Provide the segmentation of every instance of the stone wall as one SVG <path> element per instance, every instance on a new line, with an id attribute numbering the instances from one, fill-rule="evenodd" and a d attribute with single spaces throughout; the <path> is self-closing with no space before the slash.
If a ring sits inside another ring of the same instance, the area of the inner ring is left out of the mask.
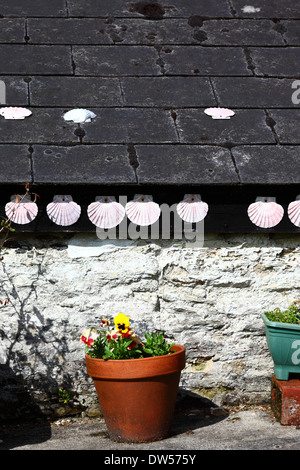
<path id="1" fill-rule="evenodd" d="M 299 235 L 206 235 L 204 245 L 181 241 L 135 241 L 129 240 L 101 241 L 93 234 L 43 234 L 36 235 L 16 234 L 2 250 L 0 294 L 1 299 L 9 298 L 9 304 L 1 308 L 0 342 L 0 414 L 2 418 L 31 414 L 40 410 L 50 416 L 84 411 L 91 414 L 97 402 L 91 380 L 86 376 L 84 361 L 84 345 L 78 341 L 82 327 L 97 325 L 103 316 L 111 318 L 120 311 L 129 315 L 137 333 L 143 335 L 146 330 L 163 330 L 167 338 L 185 346 L 187 351 L 187 368 L 182 372 L 181 391 L 191 391 L 209 398 L 217 405 L 248 403 L 259 403 L 269 400 L 271 375 L 273 364 L 268 351 L 260 315 L 264 310 L 279 306 L 286 306 L 288 302 L 299 298 L 300 280 L 300 266 Z M 71 393 L 64 404 L 58 390 Z"/>

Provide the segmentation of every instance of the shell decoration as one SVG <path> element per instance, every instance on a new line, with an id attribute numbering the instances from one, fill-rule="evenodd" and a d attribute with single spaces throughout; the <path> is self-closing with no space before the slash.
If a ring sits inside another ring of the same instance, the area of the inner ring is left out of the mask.
<path id="1" fill-rule="evenodd" d="M 258 197 L 254 203 L 250 204 L 247 211 L 249 217 L 253 224 L 261 228 L 271 228 L 277 225 L 282 219 L 284 214 L 284 210 L 282 206 L 276 203 L 276 198 L 272 197 Z"/>
<path id="2" fill-rule="evenodd" d="M 53 197 L 53 201 L 47 205 L 46 210 L 49 219 L 57 225 L 62 226 L 67 226 L 72 225 L 77 222 L 81 214 L 81 208 L 78 204 L 74 202 L 72 196 L 68 195 L 57 195 Z"/>
<path id="3" fill-rule="evenodd" d="M 161 210 L 158 204 L 153 201 L 153 197 L 150 195 L 144 195 L 136 194 L 133 199 L 133 200 L 128 202 L 125 207 L 126 214 L 129 220 L 137 225 L 142 226 L 148 226 L 153 224 L 159 219 Z"/>
<path id="4" fill-rule="evenodd" d="M 201 196 L 198 194 L 186 194 L 183 199 L 177 206 L 177 212 L 180 218 L 186 222 L 190 222 L 193 223 L 198 222 L 204 219 L 207 214 L 208 210 L 208 204 L 201 200 Z"/>
<path id="5" fill-rule="evenodd" d="M 0 115 L 4 117 L 5 119 L 10 120 L 19 120 L 24 119 L 32 114 L 32 112 L 26 108 L 18 107 L 3 107 L 5 108 L 0 108 Z"/>
<path id="6" fill-rule="evenodd" d="M 96 117 L 96 114 L 89 110 L 80 108 L 76 108 L 67 112 L 63 115 L 65 121 L 73 121 L 74 123 L 78 123 L 91 122 L 92 119 Z"/>
<path id="7" fill-rule="evenodd" d="M 206 108 L 204 111 L 204 113 L 212 117 L 212 119 L 231 119 L 229 118 L 235 115 L 234 111 L 231 110 L 227 108 L 220 108 L 217 107 L 213 108 Z"/>
<path id="8" fill-rule="evenodd" d="M 115 197 L 111 196 L 102 196 L 100 197 L 96 197 L 96 200 L 88 206 L 87 212 L 90 220 L 94 225 L 100 228 L 107 229 L 114 228 L 122 221 L 125 216 L 125 209 L 121 204 L 117 202 Z"/>
<path id="9" fill-rule="evenodd" d="M 17 224 L 24 225 L 29 223 L 33 221 L 36 217 L 38 213 L 38 208 L 36 203 L 32 201 L 29 195 L 23 196 L 13 195 L 10 202 L 5 205 L 5 212 L 7 217 L 13 222 Z"/>
<path id="10" fill-rule="evenodd" d="M 288 207 L 288 216 L 290 220 L 295 226 L 300 227 L 300 195 L 296 197 L 296 200 L 291 202 Z"/>

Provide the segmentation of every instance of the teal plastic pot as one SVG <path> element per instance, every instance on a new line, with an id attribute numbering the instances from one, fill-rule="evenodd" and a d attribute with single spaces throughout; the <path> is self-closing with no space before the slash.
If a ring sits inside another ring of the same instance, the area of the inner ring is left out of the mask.
<path id="1" fill-rule="evenodd" d="M 289 373 L 300 374 L 300 325 L 296 324 L 276 322 L 268 320 L 265 314 L 260 315 L 264 321 L 265 327 L 267 344 L 274 363 L 274 374 L 277 380 L 289 380 Z"/>

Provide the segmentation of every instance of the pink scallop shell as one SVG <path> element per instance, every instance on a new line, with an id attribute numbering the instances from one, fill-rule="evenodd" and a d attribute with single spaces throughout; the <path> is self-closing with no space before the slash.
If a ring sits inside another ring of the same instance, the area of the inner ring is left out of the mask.
<path id="1" fill-rule="evenodd" d="M 295 226 L 300 227 L 300 198 L 297 197 L 297 199 L 289 204 L 288 209 L 288 216 L 290 220 Z"/>
<path id="2" fill-rule="evenodd" d="M 282 220 L 284 213 L 283 207 L 275 202 L 275 198 L 257 198 L 256 202 L 251 204 L 248 208 L 248 215 L 251 221 L 257 226 L 261 228 L 271 228 L 275 226 Z"/>
<path id="3" fill-rule="evenodd" d="M 125 216 L 125 209 L 121 204 L 117 202 L 115 197 L 111 196 L 103 196 L 101 197 L 97 197 L 95 202 L 91 203 L 88 207 L 88 216 L 92 223 L 99 228 L 108 229 L 116 227 L 123 219 Z"/>
<path id="4" fill-rule="evenodd" d="M 140 226 L 148 226 L 153 224 L 159 219 L 161 210 L 158 204 L 154 202 L 152 196 L 148 195 L 135 195 L 133 200 L 128 202 L 125 208 L 128 219 L 132 222 Z"/>
<path id="5" fill-rule="evenodd" d="M 14 120 L 20 119 L 24 119 L 32 114 L 33 113 L 29 110 L 25 108 L 17 107 L 3 107 L 5 108 L 0 108 L 0 115 L 4 117 L 6 119 L 16 119 Z"/>
<path id="6" fill-rule="evenodd" d="M 177 206 L 177 213 L 181 219 L 187 222 L 193 223 L 198 222 L 204 219 L 208 211 L 208 204 L 202 201 L 200 195 L 186 194 L 181 202 Z"/>
<path id="7" fill-rule="evenodd" d="M 76 203 L 75 203 L 70 195 L 57 195 L 53 197 L 53 202 L 49 203 L 46 208 L 47 215 L 51 221 L 60 226 L 68 226 L 72 225 L 77 222 L 80 216 L 81 212 L 81 207 Z"/>
<path id="8" fill-rule="evenodd" d="M 23 196 L 12 196 L 10 202 L 5 205 L 5 209 L 6 215 L 8 219 L 17 224 L 24 225 L 29 223 L 33 221 L 36 217 L 38 213 L 38 208 L 36 203 L 31 201 L 30 196 L 21 197 Z"/>
<path id="9" fill-rule="evenodd" d="M 227 108 L 220 108 L 217 107 L 213 108 L 209 108 L 205 109 L 204 113 L 210 116 L 214 119 L 230 119 L 231 116 L 235 115 L 234 111 L 231 110 Z"/>

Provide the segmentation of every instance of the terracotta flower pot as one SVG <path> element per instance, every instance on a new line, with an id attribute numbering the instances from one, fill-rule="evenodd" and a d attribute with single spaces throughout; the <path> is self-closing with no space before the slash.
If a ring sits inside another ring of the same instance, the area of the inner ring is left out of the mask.
<path id="1" fill-rule="evenodd" d="M 98 396 L 101 408 L 111 439 L 121 442 L 146 442 L 164 439 L 169 435 L 178 389 L 181 371 L 185 366 L 185 348 L 177 344 L 173 348 L 176 352 L 169 355 L 137 359 L 121 360 L 106 360 L 92 358 L 86 355 L 87 372 L 93 379 Z"/>

